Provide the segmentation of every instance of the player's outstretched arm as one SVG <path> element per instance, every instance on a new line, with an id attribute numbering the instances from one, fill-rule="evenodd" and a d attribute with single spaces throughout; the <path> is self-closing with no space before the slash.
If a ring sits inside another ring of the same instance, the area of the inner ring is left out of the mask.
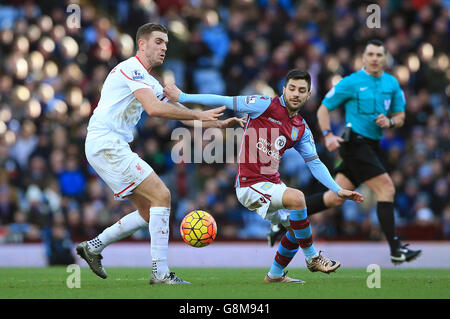
<path id="1" fill-rule="evenodd" d="M 353 191 L 343 189 L 334 181 L 329 172 L 326 166 L 321 162 L 319 158 L 315 159 L 307 162 L 306 163 L 312 174 L 315 178 L 325 186 L 334 192 L 338 196 L 344 199 L 348 200 L 352 200 L 359 204 L 364 201 L 363 197 L 360 193 Z"/>
<path id="2" fill-rule="evenodd" d="M 223 115 L 224 106 L 204 111 L 196 111 L 181 107 L 172 103 L 164 103 L 158 100 L 153 91 L 149 89 L 144 88 L 134 91 L 133 93 L 138 101 L 142 104 L 144 109 L 149 115 L 168 119 L 183 120 L 217 121 L 218 118 Z"/>
<path id="3" fill-rule="evenodd" d="M 164 87 L 163 91 L 165 96 L 172 102 L 179 102 L 184 103 L 184 102 L 201 104 L 203 105 L 214 106 L 223 105 L 230 109 L 233 109 L 233 97 L 217 95 L 215 94 L 187 94 L 183 92 L 174 84 L 171 84 Z"/>
<path id="4" fill-rule="evenodd" d="M 241 126 L 242 127 L 244 127 L 246 122 L 246 118 L 242 118 L 232 117 L 225 120 L 211 121 L 202 121 L 200 125 L 204 128 L 217 128 L 224 129 L 229 127 L 233 127 L 237 124 Z M 194 120 L 183 120 L 182 123 L 188 126 L 194 127 L 196 125 Z"/>
<path id="5" fill-rule="evenodd" d="M 359 193 L 357 192 L 344 189 L 342 189 L 337 192 L 337 194 L 338 196 L 346 200 L 351 200 L 357 203 L 360 203 L 364 201 L 363 196 Z"/>
<path id="6" fill-rule="evenodd" d="M 232 117 L 225 120 L 211 121 L 205 121 L 201 122 L 202 127 L 207 128 L 223 128 L 232 127 L 238 124 L 242 127 L 244 127 L 246 120 L 246 118 L 242 118 Z M 185 125 L 194 127 L 195 125 L 195 121 L 193 120 L 182 120 L 181 122 Z M 178 102 L 173 103 L 183 108 L 188 109 L 187 107 L 182 104 Z"/>
<path id="7" fill-rule="evenodd" d="M 165 86 L 164 91 L 165 96 L 172 102 L 191 103 L 195 103 L 203 105 L 212 106 L 224 105 L 229 109 L 238 112 L 248 114 L 251 118 L 255 118 L 261 115 L 268 108 L 272 101 L 271 97 L 264 95 L 242 96 L 224 96 L 212 94 L 186 94 L 179 89 L 173 84 Z"/>

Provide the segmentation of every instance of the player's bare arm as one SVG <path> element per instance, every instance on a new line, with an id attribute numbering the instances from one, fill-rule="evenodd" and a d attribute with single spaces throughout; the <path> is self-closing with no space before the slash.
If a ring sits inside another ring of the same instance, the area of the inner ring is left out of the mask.
<path id="1" fill-rule="evenodd" d="M 378 126 L 382 128 L 386 128 L 399 127 L 403 126 L 405 119 L 405 112 L 399 112 L 397 113 L 393 113 L 391 118 L 389 118 L 383 114 L 379 114 L 376 119 L 375 121 Z"/>
<path id="2" fill-rule="evenodd" d="M 225 120 L 211 121 L 206 121 L 202 122 L 202 127 L 207 128 L 219 128 L 224 129 L 222 128 L 232 127 L 238 124 L 242 127 L 244 127 L 246 119 L 247 118 L 241 118 L 233 117 Z M 184 125 L 191 126 L 195 126 L 195 124 L 194 120 L 183 120 L 181 121 Z M 175 102 L 176 105 L 182 108 L 188 109 L 187 107 L 182 104 L 178 102 Z"/>
<path id="3" fill-rule="evenodd" d="M 330 111 L 322 104 L 319 108 L 317 112 L 318 121 L 321 131 L 327 130 L 328 132 L 324 137 L 325 145 L 328 151 L 332 152 L 340 147 L 340 143 L 344 141 L 341 137 L 334 135 L 331 131 L 330 118 L 330 114 L 329 116 Z"/>
<path id="4" fill-rule="evenodd" d="M 180 107 L 171 103 L 166 103 L 159 101 L 151 89 L 138 89 L 133 93 L 138 101 L 140 102 L 147 113 L 152 116 L 161 117 L 169 119 L 182 120 L 217 121 L 219 117 L 223 115 L 225 108 L 224 106 L 204 111 L 196 111 Z"/>

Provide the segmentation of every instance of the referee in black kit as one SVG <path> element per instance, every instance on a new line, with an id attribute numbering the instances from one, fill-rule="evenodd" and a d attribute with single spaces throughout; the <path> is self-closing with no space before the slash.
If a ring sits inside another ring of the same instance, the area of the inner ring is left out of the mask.
<path id="1" fill-rule="evenodd" d="M 317 113 L 319 125 L 324 137 L 326 147 L 330 152 L 338 149 L 343 161 L 337 169 L 336 182 L 345 189 L 353 190 L 363 183 L 376 193 L 377 201 L 377 215 L 381 229 L 389 243 L 391 254 L 391 261 L 396 264 L 412 261 L 421 254 L 421 250 L 412 250 L 403 245 L 396 235 L 394 215 L 394 203 L 395 187 L 381 160 L 379 141 L 382 137 L 382 128 L 402 127 L 405 117 L 405 98 L 398 82 L 393 76 L 383 71 L 386 63 L 386 49 L 383 42 L 376 40 L 371 40 L 367 44 L 363 54 L 363 69 L 344 78 L 326 94 Z M 306 198 L 309 216 L 332 207 L 337 207 L 342 205 L 344 201 L 332 192 L 329 191 L 315 194 Z M 338 107 L 345 104 L 345 113 L 346 129 L 343 137 L 336 136 L 331 132 L 329 113 Z"/>

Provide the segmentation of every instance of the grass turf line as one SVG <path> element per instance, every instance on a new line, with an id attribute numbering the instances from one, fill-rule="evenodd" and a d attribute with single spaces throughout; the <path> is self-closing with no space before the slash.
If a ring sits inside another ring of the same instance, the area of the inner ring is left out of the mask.
<path id="1" fill-rule="evenodd" d="M 262 281 L 268 269 L 260 268 L 172 268 L 183 279 L 190 281 L 193 285 L 148 285 L 150 268 L 107 268 L 108 278 L 104 280 L 96 276 L 86 267 L 81 267 L 81 288 L 68 288 L 66 282 L 70 273 L 66 272 L 66 267 L 48 267 L 46 268 L 0 268 L 0 298 L 5 299 L 13 298 L 42 299 L 76 299 L 80 298 L 111 299 L 117 298 L 124 299 L 222 299 L 226 298 L 241 299 L 344 299 L 403 299 L 416 298 L 433 299 L 450 298 L 450 269 L 381 269 L 381 288 L 368 288 L 366 282 L 370 274 L 363 268 L 340 269 L 333 274 L 312 273 L 305 269 L 295 268 L 290 269 L 289 276 L 307 281 L 305 285 L 291 284 L 266 284 Z"/>

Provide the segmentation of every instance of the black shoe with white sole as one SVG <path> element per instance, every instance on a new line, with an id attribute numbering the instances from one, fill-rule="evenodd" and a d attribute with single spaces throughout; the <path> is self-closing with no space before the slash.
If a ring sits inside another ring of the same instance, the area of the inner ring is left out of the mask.
<path id="1" fill-rule="evenodd" d="M 395 264 L 400 264 L 406 261 L 406 262 L 410 262 L 414 260 L 419 257 L 422 251 L 420 250 L 412 250 L 406 247 L 410 244 L 406 244 L 401 246 L 395 251 L 396 252 L 391 253 L 391 261 Z"/>

